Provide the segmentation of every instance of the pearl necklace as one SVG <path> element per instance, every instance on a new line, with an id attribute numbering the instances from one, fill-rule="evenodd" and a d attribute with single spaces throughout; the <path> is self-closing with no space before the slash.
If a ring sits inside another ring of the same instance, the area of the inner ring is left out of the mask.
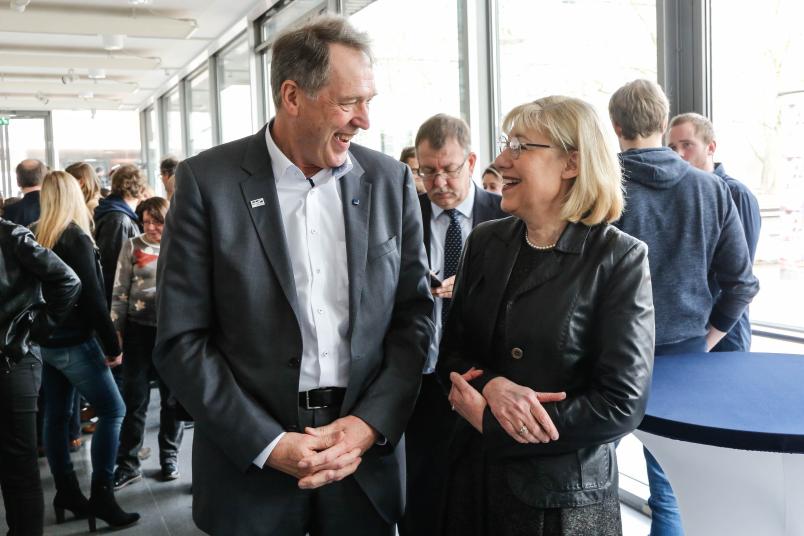
<path id="1" fill-rule="evenodd" d="M 556 246 L 557 242 L 552 243 L 544 246 L 540 246 L 533 243 L 529 240 L 528 232 L 526 227 L 525 232 L 525 240 L 527 245 L 533 249 L 542 251 L 547 250 L 551 250 Z"/>

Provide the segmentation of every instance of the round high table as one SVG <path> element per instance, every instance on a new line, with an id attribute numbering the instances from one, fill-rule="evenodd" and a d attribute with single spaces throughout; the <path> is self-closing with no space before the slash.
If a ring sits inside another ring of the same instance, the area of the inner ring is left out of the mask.
<path id="1" fill-rule="evenodd" d="M 657 459 L 667 475 L 678 500 L 686 536 L 752 535 L 775 536 L 804 536 L 804 355 L 730 352 L 656 356 L 652 387 L 645 418 L 635 434 Z"/>

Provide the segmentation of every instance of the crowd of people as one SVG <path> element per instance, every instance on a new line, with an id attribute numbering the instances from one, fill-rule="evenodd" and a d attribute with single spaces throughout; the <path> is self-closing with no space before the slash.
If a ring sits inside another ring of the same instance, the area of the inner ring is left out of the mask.
<path id="1" fill-rule="evenodd" d="M 101 198 L 93 167 L 80 163 L 50 172 L 42 162 L 24 160 L 16 170 L 23 199 L 6 207 L 0 223 L 0 245 L 7 277 L 0 285 L 0 379 L 4 384 L 0 410 L 0 473 L 10 535 L 42 534 L 42 494 L 36 463 L 36 389 L 42 376 L 45 450 L 57 490 L 53 504 L 59 523 L 67 511 L 120 528 L 140 518 L 117 505 L 114 490 L 142 479 L 139 456 L 153 376 L 157 378 L 161 402 L 159 444 L 163 479 L 176 479 L 184 407 L 197 421 L 193 452 L 193 520 L 207 534 L 343 535 L 467 535 L 621 535 L 616 443 L 640 424 L 647 404 L 654 355 L 751 349 L 747 307 L 760 288 L 751 268 L 760 224 L 757 200 L 714 159 L 716 144 L 712 123 L 696 113 L 669 118 L 669 103 L 659 84 L 644 80 L 629 81 L 611 96 L 607 126 L 587 102 L 568 96 L 547 96 L 517 106 L 504 117 L 497 159 L 481 167 L 464 119 L 439 113 L 425 121 L 398 161 L 350 142 L 358 130 L 370 128 L 369 105 L 375 90 L 368 38 L 340 17 L 324 16 L 281 34 L 272 42 L 271 91 L 277 115 L 255 135 L 208 150 L 183 162 L 167 158 L 160 168 L 168 199 L 152 196 L 139 168 L 126 164 L 113 171 L 111 195 Z M 90 499 L 83 496 L 68 450 L 76 389 L 100 417 L 92 442 Z M 653 536 L 683 535 L 682 520 L 669 482 L 657 460 L 646 449 Z M 610 127 L 619 141 L 619 151 L 607 140 Z"/>

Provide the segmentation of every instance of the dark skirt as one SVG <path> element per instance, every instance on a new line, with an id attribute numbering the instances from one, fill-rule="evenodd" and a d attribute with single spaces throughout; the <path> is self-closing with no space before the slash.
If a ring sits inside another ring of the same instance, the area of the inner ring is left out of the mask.
<path id="1" fill-rule="evenodd" d="M 619 502 L 616 488 L 600 503 L 579 507 L 538 509 L 522 502 L 511 490 L 507 482 L 505 461 L 491 461 L 482 453 L 481 438 L 477 434 L 452 462 L 447 485 L 442 522 L 442 533 L 446 536 L 560 536 L 618 536 L 622 534 Z"/>

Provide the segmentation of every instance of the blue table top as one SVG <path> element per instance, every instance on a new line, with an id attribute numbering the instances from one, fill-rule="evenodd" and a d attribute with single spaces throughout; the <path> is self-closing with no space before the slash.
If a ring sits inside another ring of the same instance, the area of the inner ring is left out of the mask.
<path id="1" fill-rule="evenodd" d="M 645 418 L 639 428 L 644 431 L 669 438 L 698 443 L 745 450 L 798 453 L 804 453 L 804 355 L 726 352 L 656 356 L 652 387 Z"/>

